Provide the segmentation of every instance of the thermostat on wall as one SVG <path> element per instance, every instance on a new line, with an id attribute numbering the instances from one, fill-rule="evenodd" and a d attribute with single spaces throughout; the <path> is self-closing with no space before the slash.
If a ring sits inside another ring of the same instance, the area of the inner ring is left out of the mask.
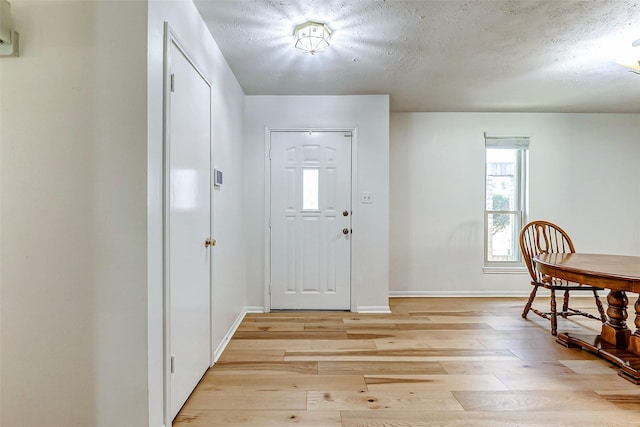
<path id="1" fill-rule="evenodd" d="M 223 179 L 223 175 L 222 171 L 218 170 L 219 169 L 214 169 L 213 176 L 214 174 L 214 184 L 215 186 L 219 186 L 222 185 Z"/>

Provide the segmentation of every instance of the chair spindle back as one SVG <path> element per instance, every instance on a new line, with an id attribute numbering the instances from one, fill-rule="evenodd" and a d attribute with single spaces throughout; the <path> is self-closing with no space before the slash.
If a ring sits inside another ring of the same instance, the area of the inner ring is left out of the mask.
<path id="1" fill-rule="evenodd" d="M 550 222 L 544 221 L 533 221 L 524 226 L 520 234 L 520 246 L 522 254 L 532 279 L 537 282 L 541 282 L 543 278 L 541 273 L 538 272 L 535 263 L 531 260 L 536 256 L 541 254 L 560 253 L 574 253 L 575 251 L 573 243 L 567 233 L 560 227 Z"/>

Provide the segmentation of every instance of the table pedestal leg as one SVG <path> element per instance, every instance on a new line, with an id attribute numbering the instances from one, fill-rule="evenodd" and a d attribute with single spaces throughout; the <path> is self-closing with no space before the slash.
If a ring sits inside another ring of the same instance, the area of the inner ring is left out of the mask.
<path id="1" fill-rule="evenodd" d="M 597 336 L 566 333 L 558 334 L 557 342 L 567 347 L 579 347 L 597 355 L 611 362 L 620 368 L 619 375 L 635 384 L 640 384 L 640 297 L 635 304 L 635 323 L 636 329 L 632 335 L 626 324 L 628 299 L 624 291 L 611 291 L 607 296 L 608 307 L 607 312 L 608 320 L 603 324 L 601 334 Z"/>
<path id="2" fill-rule="evenodd" d="M 635 321 L 634 323 L 636 328 L 634 332 L 630 337 L 629 343 L 628 350 L 636 354 L 640 355 L 640 296 L 636 301 L 634 306 L 635 310 Z"/>
<path id="3" fill-rule="evenodd" d="M 608 306 L 607 311 L 608 320 L 602 327 L 601 336 L 602 340 L 614 345 L 619 348 L 624 348 L 628 347 L 631 333 L 626 324 L 628 299 L 624 291 L 617 291 L 611 290 L 607 297 Z"/>

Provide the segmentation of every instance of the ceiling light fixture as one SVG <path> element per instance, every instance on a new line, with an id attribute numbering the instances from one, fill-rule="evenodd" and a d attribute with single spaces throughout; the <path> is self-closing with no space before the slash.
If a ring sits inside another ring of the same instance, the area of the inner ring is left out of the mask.
<path id="1" fill-rule="evenodd" d="M 308 21 L 295 27 L 293 34 L 295 41 L 295 47 L 313 55 L 317 52 L 324 51 L 329 45 L 329 41 L 332 32 L 326 24 L 312 21 Z"/>
<path id="2" fill-rule="evenodd" d="M 633 49 L 629 49 L 617 62 L 621 65 L 630 69 L 630 71 L 640 75 L 640 39 L 633 41 L 632 45 Z"/>

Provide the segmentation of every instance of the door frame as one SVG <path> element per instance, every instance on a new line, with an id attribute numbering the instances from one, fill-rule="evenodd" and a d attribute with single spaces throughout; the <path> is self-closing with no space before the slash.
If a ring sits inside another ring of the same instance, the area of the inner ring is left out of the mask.
<path id="1" fill-rule="evenodd" d="M 358 214 L 357 193 L 357 177 L 358 127 L 323 127 L 291 128 L 271 127 L 265 126 L 265 141 L 264 150 L 265 173 L 264 180 L 265 184 L 264 195 L 265 193 L 264 238 L 265 245 L 264 250 L 265 257 L 264 262 L 264 313 L 271 312 L 271 296 L 270 292 L 271 276 L 271 173 L 270 151 L 271 147 L 271 133 L 276 132 L 351 132 L 351 208 L 352 212 L 351 221 L 351 229 L 357 231 Z M 357 306 L 356 302 L 354 268 L 355 260 L 353 255 L 358 241 L 357 233 L 352 232 L 350 250 L 350 311 L 355 311 Z"/>
<path id="2" fill-rule="evenodd" d="M 163 49 L 163 113 L 162 126 L 163 162 L 162 171 L 163 175 L 162 202 L 162 247 L 163 271 L 162 275 L 163 301 L 163 412 L 164 426 L 172 425 L 171 413 L 171 355 L 170 276 L 170 262 L 169 252 L 170 236 L 169 232 L 170 220 L 170 208 L 169 204 L 170 190 L 170 157 L 171 139 L 170 135 L 171 127 L 171 45 L 174 44 L 209 87 L 210 110 L 211 110 L 212 83 L 201 70 L 177 35 L 166 20 L 164 24 Z M 209 250 L 209 367 L 213 362 L 213 350 L 211 345 L 213 276 L 213 251 Z M 210 149 L 209 182 L 212 182 L 213 149 L 212 145 L 213 137 L 213 125 L 210 111 L 209 118 L 209 145 Z M 213 225 L 213 194 L 210 194 L 210 216 L 209 225 L 211 233 Z"/>

